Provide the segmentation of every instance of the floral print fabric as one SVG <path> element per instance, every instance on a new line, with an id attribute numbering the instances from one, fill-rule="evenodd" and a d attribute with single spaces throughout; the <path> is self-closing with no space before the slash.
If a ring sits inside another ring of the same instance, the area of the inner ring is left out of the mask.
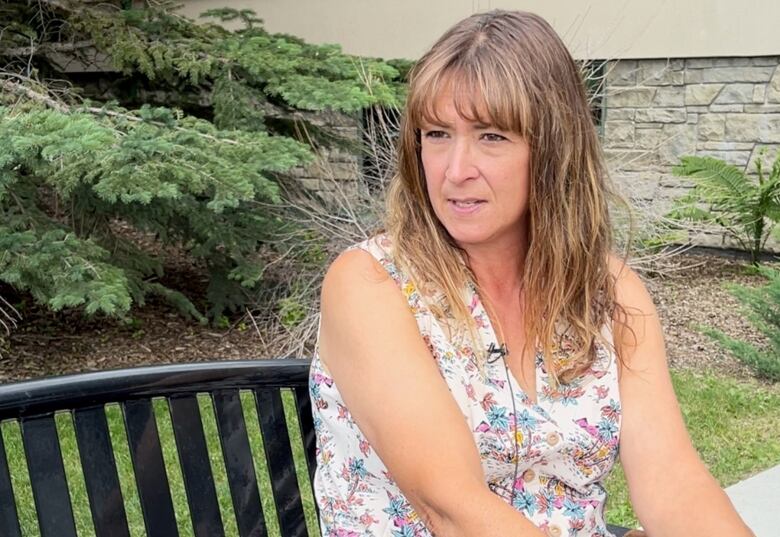
<path id="1" fill-rule="evenodd" d="M 571 383 L 555 388 L 548 377 L 540 353 L 536 358 L 536 403 L 524 392 L 501 358 L 478 364 L 476 352 L 467 344 L 453 344 L 427 307 L 414 283 L 393 264 L 391 240 L 382 233 L 352 248 L 361 248 L 374 256 L 395 280 L 404 295 L 442 375 L 468 423 L 478 447 L 488 488 L 552 537 L 610 536 L 603 517 L 606 494 L 603 483 L 617 456 L 621 414 L 616 359 L 610 350 L 598 346 L 596 361 L 587 373 Z M 316 354 L 311 365 L 309 386 L 316 434 L 317 467 L 313 489 L 320 509 L 320 521 L 323 537 L 425 537 L 432 535 L 406 499 L 350 415 L 334 381 Z M 487 314 L 473 286 L 464 291 L 484 344 L 499 345 Z M 566 343 L 556 350 L 556 358 L 566 359 Z M 610 332 L 606 326 L 602 334 L 610 341 Z M 513 481 L 517 461 L 517 478 Z"/>

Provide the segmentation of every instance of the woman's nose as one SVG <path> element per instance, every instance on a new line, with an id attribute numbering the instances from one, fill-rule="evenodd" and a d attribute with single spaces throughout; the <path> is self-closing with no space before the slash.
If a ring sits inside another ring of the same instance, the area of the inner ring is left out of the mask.
<path id="1" fill-rule="evenodd" d="M 459 140 L 451 145 L 448 157 L 447 168 L 445 174 L 446 179 L 453 182 L 458 182 L 473 178 L 479 174 L 473 158 L 473 151 L 468 141 L 463 140 Z"/>

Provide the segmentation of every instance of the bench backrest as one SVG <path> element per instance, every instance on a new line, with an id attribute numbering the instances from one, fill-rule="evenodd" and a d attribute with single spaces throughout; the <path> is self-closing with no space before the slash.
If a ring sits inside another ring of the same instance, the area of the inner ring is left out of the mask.
<path id="1" fill-rule="evenodd" d="M 280 533 L 286 537 L 308 536 L 280 389 L 291 388 L 295 401 L 309 478 L 313 479 L 315 442 L 307 382 L 309 364 L 308 360 L 286 359 L 165 365 L 63 376 L 0 386 L 0 421 L 15 420 L 19 423 L 41 537 L 77 537 L 76 528 L 54 413 L 67 412 L 72 418 L 92 519 L 97 537 L 129 537 L 130 533 L 106 416 L 106 404 L 118 403 L 121 411 L 146 533 L 149 537 L 171 537 L 179 535 L 152 400 L 166 398 L 195 537 L 216 537 L 225 536 L 197 395 L 207 393 L 212 403 L 239 537 L 268 535 L 240 394 L 241 390 L 250 390 L 254 396 Z M 22 536 L 3 437 L 0 433 L 0 536 L 9 537 Z"/>

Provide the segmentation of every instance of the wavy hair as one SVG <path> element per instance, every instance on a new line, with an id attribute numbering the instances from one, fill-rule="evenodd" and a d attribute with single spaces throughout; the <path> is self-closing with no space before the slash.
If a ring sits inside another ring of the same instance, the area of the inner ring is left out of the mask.
<path id="1" fill-rule="evenodd" d="M 608 205 L 610 198 L 618 199 L 610 185 L 599 140 L 594 126 L 581 71 L 557 34 L 545 20 L 531 13 L 499 10 L 472 15 L 449 29 L 415 65 L 409 76 L 410 85 L 399 139 L 397 171 L 388 190 L 385 227 L 394 244 L 396 262 L 409 272 L 417 287 L 439 290 L 439 304 L 431 308 L 442 320 L 447 312 L 478 341 L 476 325 L 463 298 L 463 290 L 470 282 L 480 289 L 466 256 L 436 217 L 427 193 L 421 158 L 420 124 L 436 118 L 435 99 L 444 90 L 452 91 L 458 114 L 523 136 L 530 146 L 529 243 L 523 274 L 525 333 L 527 342 L 536 342 L 555 381 L 567 383 L 587 370 L 595 361 L 597 342 L 607 343 L 601 330 L 611 319 L 616 308 L 614 282 L 608 268 L 608 257 L 613 247 Z"/>

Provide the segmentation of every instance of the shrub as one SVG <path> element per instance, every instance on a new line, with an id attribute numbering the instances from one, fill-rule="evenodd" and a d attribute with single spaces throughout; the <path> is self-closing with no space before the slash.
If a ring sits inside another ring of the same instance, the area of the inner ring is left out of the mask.
<path id="1" fill-rule="evenodd" d="M 287 214 L 283 196 L 294 169 L 313 160 L 312 145 L 345 145 L 346 140 L 314 119 L 318 113 L 355 113 L 370 105 L 396 105 L 403 96 L 399 70 L 387 62 L 343 54 L 337 45 L 310 45 L 293 36 L 270 34 L 250 11 L 229 9 L 210 10 L 209 16 L 244 23 L 233 32 L 215 24 L 198 24 L 175 14 L 172 2 L 155 2 L 142 8 L 129 8 L 130 3 L 34 2 L 13 0 L 0 6 L 3 22 L 13 29 L 0 34 L 0 148 L 0 279 L 52 309 L 78 308 L 86 313 L 125 317 L 130 307 L 156 295 L 203 322 L 243 308 L 262 285 L 271 260 L 292 249 L 287 239 L 296 225 Z M 204 305 L 185 289 L 165 283 L 165 247 L 178 248 L 209 273 Z M 88 71 L 112 68 L 114 73 L 99 80 L 69 74 L 67 65 L 82 65 Z"/>
<path id="2" fill-rule="evenodd" d="M 769 279 L 768 283 L 762 287 L 756 288 L 734 285 L 729 287 L 731 291 L 745 307 L 749 318 L 763 335 L 767 338 L 769 343 L 768 348 L 758 348 L 745 342 L 732 338 L 717 330 L 711 329 L 704 330 L 708 335 L 717 341 L 738 359 L 747 365 L 759 376 L 775 382 L 780 380 L 780 270 L 776 270 L 760 267 L 758 271 Z"/>

